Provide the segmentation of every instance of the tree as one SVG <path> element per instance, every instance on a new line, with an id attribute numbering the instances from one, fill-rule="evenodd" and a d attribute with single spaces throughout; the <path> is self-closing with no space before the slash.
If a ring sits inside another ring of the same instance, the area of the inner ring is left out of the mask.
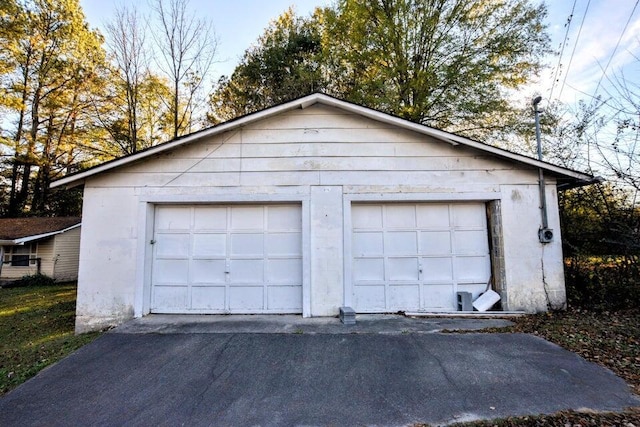
<path id="1" fill-rule="evenodd" d="M 148 55 L 145 42 L 146 36 L 146 24 L 141 18 L 137 9 L 121 6 L 116 8 L 114 20 L 107 25 L 108 44 L 115 70 L 114 76 L 117 80 L 120 91 L 124 96 L 124 118 L 126 129 L 125 142 L 127 146 L 123 151 L 127 154 L 137 152 L 139 148 L 138 134 L 139 130 L 140 90 L 145 76 L 149 73 L 148 60 Z"/>
<path id="2" fill-rule="evenodd" d="M 290 8 L 268 26 L 256 45 L 246 50 L 243 58 L 230 77 L 222 76 L 210 100 L 211 104 L 210 121 L 216 123 L 249 113 L 311 93 L 324 90 L 328 86 L 321 69 L 322 45 L 320 27 L 315 17 L 304 19 L 296 16 L 293 8 Z"/>
<path id="3" fill-rule="evenodd" d="M 513 91 L 521 87 L 542 69 L 542 59 L 549 51 L 549 40 L 543 23 L 546 13 L 545 5 L 534 6 L 527 0 L 486 0 L 469 2 L 465 0 L 340 0 L 332 7 L 317 9 L 310 18 L 297 18 L 290 9 L 270 26 L 254 48 L 249 49 L 231 77 L 221 79 L 212 101 L 212 116 L 219 121 L 317 90 L 366 106 L 374 108 L 420 123 L 472 137 L 486 139 L 499 137 L 522 130 L 523 115 L 511 100 Z"/>
<path id="4" fill-rule="evenodd" d="M 543 56 L 549 52 L 549 41 L 543 21 L 546 15 L 545 5 L 534 6 L 527 0 L 482 1 L 450 0 L 341 0 L 334 9 L 325 9 L 325 44 L 332 92 L 356 103 L 371 106 L 416 122 L 474 137 L 485 138 L 495 131 L 509 126 L 515 111 L 509 99 L 509 91 L 519 88 L 541 69 Z"/>
<path id="5" fill-rule="evenodd" d="M 83 148 L 94 161 L 106 161 L 114 158 L 131 154 L 158 144 L 171 138 L 172 119 L 166 102 L 171 96 L 171 90 L 167 81 L 159 76 L 148 72 L 137 81 L 135 92 L 135 113 L 132 113 L 126 84 L 118 76 L 118 71 L 110 68 L 103 80 L 107 92 L 95 94 L 94 99 L 94 110 L 93 114 L 95 125 L 101 132 L 93 138 L 84 141 Z M 135 144 L 132 143 L 132 131 L 135 127 Z"/>
<path id="6" fill-rule="evenodd" d="M 13 127 L 8 131 L 10 143 L 8 148 L 12 151 L 9 199 L 6 211 L 9 215 L 20 215 L 24 210 L 46 214 L 50 198 L 49 185 L 52 178 L 65 171 L 77 160 L 78 152 L 76 141 L 79 134 L 87 131 L 85 126 L 89 121 L 86 115 L 90 107 L 88 92 L 98 90 L 96 83 L 97 70 L 104 65 L 104 53 L 101 47 L 102 37 L 96 32 L 89 30 L 77 0 L 33 0 L 23 3 L 16 3 L 14 35 L 10 40 L 2 39 L 6 63 L 10 65 L 3 76 L 2 83 L 6 98 L 11 100 L 8 115 Z"/>
<path id="7" fill-rule="evenodd" d="M 189 0 L 155 0 L 154 5 L 158 21 L 158 32 L 154 35 L 158 51 L 157 56 L 157 65 L 171 83 L 171 99 L 169 105 L 172 121 L 172 137 L 176 138 L 186 131 L 190 131 L 197 120 L 199 100 L 199 95 L 207 78 L 215 57 L 217 46 L 217 40 L 211 22 L 204 19 L 198 19 L 195 15 L 188 12 Z"/>

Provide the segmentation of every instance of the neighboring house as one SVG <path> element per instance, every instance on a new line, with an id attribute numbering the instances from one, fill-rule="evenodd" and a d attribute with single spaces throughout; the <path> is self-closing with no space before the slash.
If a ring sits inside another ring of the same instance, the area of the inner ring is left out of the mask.
<path id="1" fill-rule="evenodd" d="M 324 95 L 314 94 L 225 123 L 55 181 L 54 187 L 84 185 L 83 226 L 76 323 L 77 332 L 100 328 L 150 313 L 297 313 L 306 316 L 336 316 L 341 306 L 351 306 L 359 313 L 384 312 L 445 312 L 457 310 L 456 292 L 467 291 L 477 297 L 490 285 L 502 296 L 502 310 L 540 311 L 566 304 L 557 193 L 558 188 L 588 184 L 593 178 L 588 175 L 523 156 Z M 544 173 L 549 225 L 555 234 L 549 243 L 540 243 L 539 168 Z"/>
<path id="2" fill-rule="evenodd" d="M 37 218 L 10 218 L 0 219 L 0 258 L 2 262 L 0 266 L 0 280 L 16 280 L 26 275 L 43 274 L 49 276 L 60 282 L 76 280 L 78 276 L 79 253 L 81 222 L 80 217 Z"/>

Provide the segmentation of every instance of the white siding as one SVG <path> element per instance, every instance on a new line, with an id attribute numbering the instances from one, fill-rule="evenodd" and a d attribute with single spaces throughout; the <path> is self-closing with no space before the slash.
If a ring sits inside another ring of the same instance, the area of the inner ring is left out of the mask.
<path id="1" fill-rule="evenodd" d="M 540 216 L 536 194 L 537 170 L 490 156 L 483 152 L 439 141 L 331 107 L 315 105 L 306 109 L 287 112 L 119 169 L 89 178 L 85 184 L 78 304 L 78 331 L 120 322 L 136 313 L 145 313 L 148 281 L 147 238 L 153 218 L 146 205 L 161 201 L 183 203 L 266 201 L 272 198 L 282 202 L 308 200 L 310 229 L 303 232 L 309 237 L 311 304 L 308 314 L 316 316 L 334 315 L 345 300 L 345 286 L 351 279 L 344 274 L 344 220 L 348 218 L 351 200 L 391 202 L 396 199 L 415 201 L 487 200 L 502 199 L 503 226 L 507 280 L 510 309 L 543 310 L 546 303 L 539 297 L 544 292 L 540 271 L 541 255 L 544 250 L 545 276 L 552 292 L 563 290 L 560 239 L 543 248 L 537 239 Z M 557 234 L 559 229 L 556 206 L 555 181 L 548 177 L 549 221 Z M 513 189 L 523 196 L 522 203 L 512 200 Z"/>
<path id="2" fill-rule="evenodd" d="M 37 257 L 41 259 L 41 268 L 40 273 L 48 276 L 53 278 L 54 268 L 54 254 L 55 236 L 38 242 L 37 253 Z"/>
<path id="3" fill-rule="evenodd" d="M 35 257 L 41 258 L 41 264 L 40 273 L 50 276 L 54 265 L 46 260 L 51 259 L 51 255 L 53 248 L 53 238 L 49 238 L 42 241 L 31 243 L 36 246 L 36 250 Z M 38 268 L 37 264 L 26 266 L 12 266 L 8 263 L 2 265 L 0 280 L 15 280 L 27 275 L 34 275 L 38 273 Z"/>
<path id="4" fill-rule="evenodd" d="M 59 282 L 70 281 L 77 280 L 78 276 L 79 254 L 80 246 L 81 226 L 75 228 L 55 236 L 55 244 L 51 260 L 53 263 L 51 267 L 52 273 L 52 277 Z"/>

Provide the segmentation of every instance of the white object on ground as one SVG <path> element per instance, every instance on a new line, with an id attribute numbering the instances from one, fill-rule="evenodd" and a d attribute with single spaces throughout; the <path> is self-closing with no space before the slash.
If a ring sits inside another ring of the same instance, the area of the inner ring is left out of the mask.
<path id="1" fill-rule="evenodd" d="M 478 311 L 483 312 L 488 310 L 496 304 L 501 299 L 500 295 L 496 292 L 492 290 L 488 290 L 477 298 L 472 304 L 474 308 Z"/>

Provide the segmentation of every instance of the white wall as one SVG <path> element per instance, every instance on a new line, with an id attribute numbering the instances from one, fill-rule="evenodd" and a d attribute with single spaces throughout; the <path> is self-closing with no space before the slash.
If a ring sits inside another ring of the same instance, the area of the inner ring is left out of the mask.
<path id="1" fill-rule="evenodd" d="M 502 218 L 507 292 L 508 297 L 507 306 L 508 310 L 543 311 L 548 307 L 556 309 L 563 308 L 566 300 L 562 256 L 562 250 L 556 190 L 554 185 L 546 185 L 549 227 L 554 231 L 554 239 L 551 243 L 543 244 L 539 242 L 538 233 L 541 223 L 541 213 L 539 207 L 539 189 L 537 185 L 501 185 Z"/>
<path id="2" fill-rule="evenodd" d="M 316 106 L 284 113 L 138 163 L 88 179 L 85 185 L 77 315 L 77 331 L 83 331 L 119 323 L 137 313 L 143 314 L 149 278 L 149 259 L 146 249 L 147 234 L 153 219 L 149 204 L 162 201 L 189 202 L 227 202 L 277 199 L 281 201 L 306 199 L 309 204 L 309 230 L 303 230 L 309 242 L 310 284 L 310 314 L 316 316 L 336 315 L 344 300 L 344 222 L 346 201 L 356 198 L 422 200 L 502 200 L 509 308 L 536 311 L 546 309 L 541 272 L 542 247 L 536 238 L 540 220 L 537 197 L 537 171 L 460 146 L 455 146 L 325 106 Z M 560 244 L 559 239 L 544 248 L 545 277 L 554 298 L 561 299 L 563 290 Z M 559 237 L 554 181 L 549 178 L 549 215 L 551 226 Z"/>

